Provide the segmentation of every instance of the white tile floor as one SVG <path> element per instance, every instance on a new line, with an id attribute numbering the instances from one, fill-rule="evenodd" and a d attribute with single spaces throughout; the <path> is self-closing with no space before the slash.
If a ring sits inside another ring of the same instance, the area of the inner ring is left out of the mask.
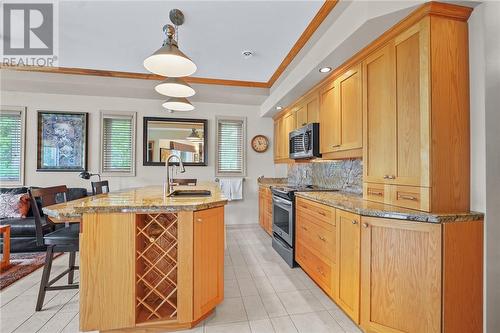
<path id="1" fill-rule="evenodd" d="M 210 333 L 273 333 L 319 333 L 323 332 L 340 333 L 362 333 L 353 323 L 316 285 L 300 268 L 290 269 L 271 247 L 271 238 L 258 226 L 240 226 L 227 228 L 227 249 L 225 257 L 225 298 L 223 303 L 217 307 L 216 312 L 197 327 L 183 332 Z M 39 270 L 10 286 L 0 293 L 0 329 L 2 333 L 14 332 L 18 333 L 47 332 L 78 332 L 78 294 L 76 290 L 47 292 L 43 311 L 39 312 L 34 311 L 41 273 Z M 68 259 L 66 255 L 55 260 L 53 267 L 53 276 L 65 268 Z"/>

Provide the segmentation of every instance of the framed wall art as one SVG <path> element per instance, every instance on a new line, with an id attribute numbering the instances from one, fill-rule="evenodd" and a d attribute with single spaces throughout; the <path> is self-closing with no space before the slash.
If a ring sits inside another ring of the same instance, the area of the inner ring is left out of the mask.
<path id="1" fill-rule="evenodd" d="M 82 112 L 38 111 L 37 169 L 37 171 L 71 171 L 78 172 L 86 170 L 87 166 L 87 159 L 88 139 L 87 135 L 88 127 L 88 113 Z"/>

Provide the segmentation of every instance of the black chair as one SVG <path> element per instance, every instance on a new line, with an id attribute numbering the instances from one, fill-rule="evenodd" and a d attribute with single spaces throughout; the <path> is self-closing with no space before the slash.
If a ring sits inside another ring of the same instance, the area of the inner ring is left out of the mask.
<path id="1" fill-rule="evenodd" d="M 76 254 L 79 250 L 79 233 L 80 227 L 78 223 L 73 223 L 49 233 L 43 234 L 43 221 L 45 218 L 47 223 L 54 224 L 44 217 L 41 211 L 42 207 L 52 205 L 61 200 L 56 201 L 56 197 L 60 198 L 62 195 L 62 201 L 67 201 L 67 187 L 63 185 L 48 188 L 32 189 L 28 191 L 31 199 L 33 214 L 35 218 L 36 236 L 38 246 L 46 246 L 46 254 L 45 263 L 41 280 L 36 307 L 36 312 L 42 309 L 46 291 L 55 290 L 78 289 L 79 285 L 73 283 L 74 275 L 74 271 L 79 268 L 75 263 Z M 50 275 L 54 252 L 69 252 L 69 267 L 50 281 Z M 51 286 L 56 282 L 67 274 L 68 276 L 68 285 L 56 286 Z"/>
<path id="2" fill-rule="evenodd" d="M 98 194 L 107 193 L 109 192 L 109 185 L 108 181 L 99 181 L 95 182 L 91 182 L 92 190 L 92 194 L 94 195 Z"/>
<path id="3" fill-rule="evenodd" d="M 174 184 L 181 185 L 185 185 L 196 186 L 197 182 L 197 179 L 185 179 L 182 178 L 178 179 L 172 179 L 172 181 Z"/>

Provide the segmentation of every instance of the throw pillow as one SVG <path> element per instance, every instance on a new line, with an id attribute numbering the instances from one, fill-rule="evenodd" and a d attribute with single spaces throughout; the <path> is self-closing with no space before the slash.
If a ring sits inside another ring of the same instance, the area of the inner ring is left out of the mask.
<path id="1" fill-rule="evenodd" d="M 21 197 L 27 194 L 13 194 L 5 193 L 0 195 L 0 218 L 20 218 L 24 217 L 20 211 L 20 205 Z"/>
<path id="2" fill-rule="evenodd" d="M 21 197 L 19 203 L 19 212 L 23 218 L 26 218 L 29 212 L 31 204 L 31 200 L 29 194 L 28 195 L 27 193 L 22 196 Z"/>

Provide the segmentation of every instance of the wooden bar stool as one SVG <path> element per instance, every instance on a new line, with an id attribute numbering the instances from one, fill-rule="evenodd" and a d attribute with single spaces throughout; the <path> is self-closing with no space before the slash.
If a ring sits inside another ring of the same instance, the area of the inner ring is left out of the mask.
<path id="1" fill-rule="evenodd" d="M 43 235 L 42 231 L 43 221 L 42 213 L 40 211 L 37 201 L 41 202 L 42 207 L 52 205 L 56 203 L 56 195 L 61 194 L 64 202 L 66 199 L 67 187 L 63 185 L 53 187 L 27 190 L 31 199 L 32 209 L 35 219 L 37 246 L 47 246 L 46 256 L 36 307 L 36 312 L 42 309 L 46 291 L 57 290 L 78 289 L 79 285 L 73 283 L 74 275 L 74 271 L 80 267 L 75 266 L 76 253 L 79 251 L 79 231 L 80 227 L 79 223 L 73 223 L 68 226 L 56 230 L 50 233 Z M 50 275 L 54 252 L 69 252 L 69 267 L 50 281 Z M 51 286 L 65 275 L 68 274 L 68 284 L 61 286 Z M 47 220 L 46 223 L 53 223 Z"/>

